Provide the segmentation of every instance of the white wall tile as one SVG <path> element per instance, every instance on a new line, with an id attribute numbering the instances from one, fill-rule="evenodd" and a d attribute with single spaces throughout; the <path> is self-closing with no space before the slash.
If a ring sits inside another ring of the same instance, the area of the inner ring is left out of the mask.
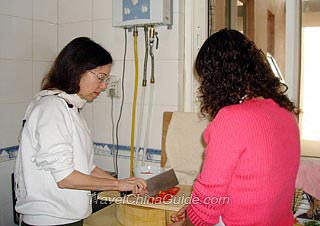
<path id="1" fill-rule="evenodd" d="M 0 134 L 0 147 L 8 147 L 17 145 L 18 143 L 17 137 L 21 127 L 23 118 L 24 115 L 28 104 L 27 103 L 5 104 L 1 103 L 3 104 L 0 104 L 1 113 L 0 122 L 0 129 L 1 127 Z"/>
<path id="2" fill-rule="evenodd" d="M 18 225 L 14 224 L 13 217 L 13 210 L 12 203 L 7 204 L 2 206 L 0 206 L 0 225 L 7 226 L 16 226 Z"/>
<path id="3" fill-rule="evenodd" d="M 119 174 L 118 178 L 120 179 L 127 178 L 130 176 L 130 162 L 129 158 L 127 159 L 123 158 L 119 158 L 118 161 Z"/>
<path id="4" fill-rule="evenodd" d="M 112 27 L 112 21 L 110 20 L 99 20 L 97 21 L 93 21 L 93 39 L 98 42 L 105 48 L 109 51 L 112 56 L 114 60 L 120 60 L 123 58 L 124 42 L 124 33 L 123 29 L 116 28 Z M 127 59 L 131 59 L 129 57 L 129 55 Z M 127 53 L 129 52 L 128 50 Z"/>
<path id="5" fill-rule="evenodd" d="M 115 60 L 115 53 L 114 55 L 111 48 L 111 44 L 112 36 L 115 35 L 111 32 L 113 32 L 112 28 L 112 24 L 111 20 L 99 20 L 97 21 L 93 21 L 92 33 L 92 37 L 94 41 L 95 41 L 105 48 L 105 49 L 109 51 L 112 56 L 113 60 Z M 118 52 L 120 47 L 118 44 Z"/>
<path id="6" fill-rule="evenodd" d="M 33 24 L 33 59 L 36 60 L 44 60 L 53 61 L 57 54 L 57 25 L 51 23 L 38 21 L 34 21 Z"/>
<path id="7" fill-rule="evenodd" d="M 87 21 L 92 20 L 92 0 L 58 0 L 58 5 L 59 23 L 67 23 L 74 22 Z"/>
<path id="8" fill-rule="evenodd" d="M 104 170 L 111 172 L 115 172 L 114 166 L 113 159 L 111 156 L 97 155 L 95 155 L 94 158 L 94 162 L 96 165 Z"/>
<path id="9" fill-rule="evenodd" d="M 32 0 L 22 0 L 24 1 L 18 0 L 0 0 L 0 14 L 2 14 L 14 16 L 23 17 L 23 18 L 32 19 Z"/>
<path id="10" fill-rule="evenodd" d="M 35 20 L 39 20 L 53 23 L 57 23 L 58 13 L 58 4 L 57 0 L 33 0 L 33 19 Z"/>
<path id="11" fill-rule="evenodd" d="M 15 17 L 0 15 L 0 58 L 13 59 L 27 59 L 32 60 L 32 21 L 30 20 Z"/>
<path id="12" fill-rule="evenodd" d="M 180 79 L 179 75 L 183 72 L 183 65 L 177 60 L 155 60 L 155 73 L 154 96 L 154 104 L 161 105 L 178 105 L 178 91 L 181 85 L 183 85 L 183 80 L 178 80 Z M 126 61 L 125 82 L 125 103 L 132 103 L 133 101 L 134 84 L 135 76 L 135 68 L 134 61 Z M 151 70 L 151 63 L 149 57 L 147 72 L 147 86 L 144 88 L 142 88 L 143 71 L 143 59 L 140 58 L 139 63 L 139 72 L 138 93 L 138 97 L 137 101 L 138 105 L 142 103 L 142 90 L 145 89 L 145 103 L 149 103 L 149 91 L 151 86 L 150 82 Z M 116 75 L 121 78 L 122 75 L 123 61 L 114 61 L 110 75 L 111 74 Z M 111 98 L 103 96 L 100 99 L 100 96 L 97 100 L 99 103 L 103 99 L 109 103 Z M 120 103 L 120 99 L 114 99 L 115 103 Z M 181 88 L 183 91 L 183 86 Z"/>
<path id="13" fill-rule="evenodd" d="M 0 101 L 4 102 L 12 101 L 12 102 L 24 100 L 32 98 L 32 61 L 24 61 L 4 60 L 0 60 L 0 73 L 1 77 L 0 90 Z"/>
<path id="14" fill-rule="evenodd" d="M 124 83 L 124 102 L 127 103 L 132 103 L 133 101 L 134 86 L 135 76 L 135 65 L 134 61 L 126 61 L 125 64 Z M 123 66 L 123 61 L 115 61 L 113 64 L 112 70 L 112 74 L 114 74 L 121 78 L 121 82 L 122 80 Z M 140 78 L 138 87 L 138 93 L 139 95 L 139 90 L 141 86 L 141 80 L 142 76 L 141 72 L 142 62 L 139 62 L 139 66 L 140 70 L 139 77 Z M 116 104 L 117 103 L 121 103 L 119 99 L 115 99 Z"/>
<path id="15" fill-rule="evenodd" d="M 91 131 L 91 136 L 93 136 L 93 103 L 86 103 L 85 107 L 81 111 L 84 118 L 90 131 Z"/>
<path id="16" fill-rule="evenodd" d="M 99 102 L 101 103 L 93 103 L 93 120 L 94 118 L 93 125 L 93 140 L 96 142 L 108 143 L 112 143 L 112 130 L 111 109 L 111 104 L 109 103 L 103 103 Z M 118 105 L 114 105 L 114 118 L 115 124 L 118 117 Z"/>
<path id="17" fill-rule="evenodd" d="M 11 173 L 13 172 L 14 168 L 15 161 L 8 161 L 0 163 L 0 176 L 1 180 L 0 187 L 0 206 L 3 206 L 8 204 L 12 202 L 11 182 Z"/>
<path id="18" fill-rule="evenodd" d="M 92 22 L 80 22 L 76 23 L 64 24 L 59 25 L 58 30 L 58 52 L 60 52 L 62 48 L 66 45 L 73 39 L 77 37 L 83 36 L 88 37 L 92 37 Z"/>
<path id="19" fill-rule="evenodd" d="M 98 102 L 93 104 L 94 105 L 93 110 L 94 125 L 93 136 L 93 140 L 97 142 L 112 143 L 112 136 L 111 107 L 111 103 L 100 103 Z M 119 125 L 119 145 L 130 145 L 131 125 L 131 112 L 132 104 L 124 104 L 121 119 Z M 118 119 L 120 108 L 120 104 L 114 104 L 114 113 L 115 125 Z"/>
<path id="20" fill-rule="evenodd" d="M 93 0 L 93 20 L 102 19 L 112 19 L 112 0 Z"/>
<path id="21" fill-rule="evenodd" d="M 44 60 L 53 61 L 57 54 L 57 36 L 58 28 L 56 24 L 49 23 L 40 21 L 34 21 L 33 24 L 33 59 L 36 60 Z"/>
<path id="22" fill-rule="evenodd" d="M 123 56 L 125 47 L 125 36 L 124 29 L 115 27 L 112 27 L 112 20 L 98 20 L 93 22 L 93 39 L 102 44 L 102 46 L 108 50 L 111 54 L 114 60 L 123 60 Z M 133 51 L 134 47 L 133 34 L 132 32 L 127 32 L 127 55 L 126 60 L 134 60 L 134 55 Z M 137 50 L 138 48 L 138 56 L 141 57 L 144 55 L 144 33 L 142 28 L 139 28 L 138 31 L 137 44 L 138 42 Z"/>
<path id="23" fill-rule="evenodd" d="M 147 147 L 161 150 L 162 133 L 163 113 L 164 112 L 168 111 L 170 112 L 179 110 L 177 106 L 161 105 L 154 105 L 152 110 L 152 114 L 150 126 L 150 131 L 148 143 Z M 148 111 L 149 106 L 146 106 L 146 111 Z M 145 121 L 147 119 L 147 115 L 146 114 L 146 118 Z M 143 129 L 146 130 L 146 128 Z M 144 133 L 143 136 L 145 136 Z"/>
<path id="24" fill-rule="evenodd" d="M 0 225 L 7 226 L 16 226 L 13 221 L 13 212 L 12 199 L 11 178 L 11 173 L 12 173 L 14 169 L 15 161 L 8 161 L 0 163 L 0 176 L 1 180 L 0 187 Z"/>
<path id="25" fill-rule="evenodd" d="M 48 72 L 53 62 L 37 61 L 33 61 L 33 69 L 32 88 L 33 91 L 32 96 L 33 96 L 38 92 L 40 91 L 41 86 L 41 82 L 43 78 Z"/>
<path id="26" fill-rule="evenodd" d="M 180 21 L 183 16 L 183 14 L 178 13 L 174 13 L 173 16 L 173 22 L 172 29 L 168 30 L 166 26 L 162 26 L 156 27 L 157 33 L 158 31 L 159 43 L 159 48 L 157 51 L 154 47 L 154 52 L 156 60 L 157 59 L 180 59 L 184 56 L 183 55 L 179 49 L 183 48 L 184 42 L 184 34 L 180 32 L 181 26 L 179 21 Z"/>
<path id="27" fill-rule="evenodd" d="M 178 79 L 179 73 L 179 61 L 177 60 L 157 60 L 159 61 L 155 61 L 155 72 L 154 95 L 154 104 L 159 105 L 178 105 L 178 90 L 184 87 L 179 87 L 179 83 Z"/>

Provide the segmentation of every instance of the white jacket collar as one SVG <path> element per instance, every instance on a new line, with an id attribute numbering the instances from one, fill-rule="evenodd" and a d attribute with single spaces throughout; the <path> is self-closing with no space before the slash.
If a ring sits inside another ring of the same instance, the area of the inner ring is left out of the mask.
<path id="1" fill-rule="evenodd" d="M 58 96 L 64 99 L 70 104 L 71 104 L 80 109 L 83 108 L 87 101 L 76 94 L 67 94 L 66 92 L 59 90 L 43 90 L 36 94 L 35 98 L 38 99 L 45 96 L 54 95 Z"/>

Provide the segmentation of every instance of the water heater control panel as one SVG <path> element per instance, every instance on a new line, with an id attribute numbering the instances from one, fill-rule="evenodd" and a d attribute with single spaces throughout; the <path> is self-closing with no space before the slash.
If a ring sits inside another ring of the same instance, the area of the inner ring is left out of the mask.
<path id="1" fill-rule="evenodd" d="M 113 20 L 113 27 L 125 27 L 129 28 L 134 26 L 155 25 L 168 25 L 168 26 L 172 25 L 172 0 L 113 0 L 112 4 Z"/>

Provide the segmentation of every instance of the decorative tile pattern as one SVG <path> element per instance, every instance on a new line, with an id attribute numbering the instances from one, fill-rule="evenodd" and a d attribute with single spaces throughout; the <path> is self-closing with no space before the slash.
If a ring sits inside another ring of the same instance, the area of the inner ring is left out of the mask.
<path id="1" fill-rule="evenodd" d="M 103 155 L 110 156 L 114 156 L 114 155 L 116 151 L 115 146 L 114 148 L 112 144 L 100 143 L 94 143 L 94 150 L 96 155 Z M 161 158 L 161 150 L 148 148 L 146 151 L 146 161 L 152 162 L 159 163 Z M 130 146 L 120 145 L 119 146 L 118 153 L 118 157 L 121 158 L 129 158 L 130 156 Z M 141 161 L 143 150 L 143 148 L 140 148 L 139 151 L 139 158 Z"/>
<path id="2" fill-rule="evenodd" d="M 94 151 L 96 155 L 114 156 L 116 151 L 116 149 L 112 144 L 100 143 L 94 143 Z M 6 161 L 15 160 L 18 152 L 19 146 L 11 146 L 13 147 L 0 148 L 0 163 Z M 155 149 L 147 149 L 146 152 L 146 161 L 157 163 L 161 162 L 160 161 L 161 155 L 161 150 Z M 130 156 L 130 147 L 128 146 L 123 145 L 119 145 L 118 153 L 118 157 L 121 158 L 129 158 Z M 142 157 L 143 150 L 144 149 L 140 148 L 139 153 L 140 160 Z"/>
<path id="3" fill-rule="evenodd" d="M 15 160 L 17 155 L 18 147 L 19 146 L 11 146 L 13 147 L 1 148 L 0 151 L 0 163 L 3 162 L 13 160 Z"/>

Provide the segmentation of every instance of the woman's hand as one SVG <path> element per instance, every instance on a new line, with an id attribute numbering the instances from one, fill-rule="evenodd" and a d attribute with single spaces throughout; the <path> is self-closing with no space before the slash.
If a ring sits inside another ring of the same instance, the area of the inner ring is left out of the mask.
<path id="1" fill-rule="evenodd" d="M 182 207 L 177 213 L 172 215 L 171 218 L 171 219 L 173 222 L 177 222 L 184 221 L 186 216 L 186 210 L 188 206 L 189 205 L 186 205 Z"/>
<path id="2" fill-rule="evenodd" d="M 147 187 L 146 181 L 140 178 L 131 177 L 131 178 L 122 179 L 118 180 L 118 190 L 121 191 L 132 191 L 133 194 L 138 194 L 143 195 L 147 193 L 146 187 Z"/>

